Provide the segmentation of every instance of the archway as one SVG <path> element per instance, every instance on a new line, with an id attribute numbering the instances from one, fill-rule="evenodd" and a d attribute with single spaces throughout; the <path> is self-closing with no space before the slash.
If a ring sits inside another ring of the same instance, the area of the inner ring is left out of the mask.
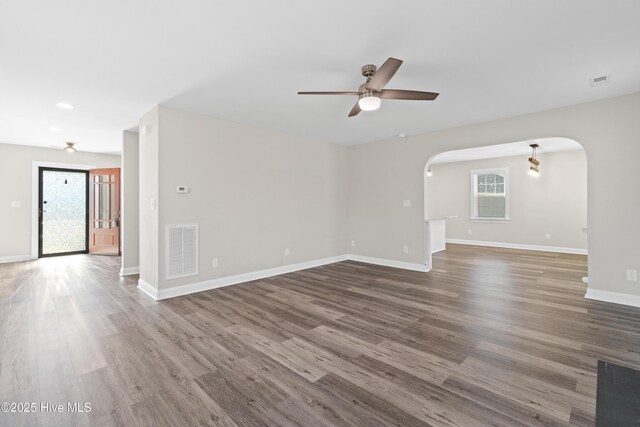
<path id="1" fill-rule="evenodd" d="M 430 270 L 433 266 L 433 254 L 445 249 L 447 244 L 459 244 L 566 253 L 587 254 L 587 164 L 586 152 L 578 142 L 571 138 L 546 138 L 442 152 L 431 157 L 424 166 L 424 209 L 425 263 Z M 532 144 L 536 145 L 537 166 L 529 161 L 533 151 Z M 532 166 L 539 170 L 539 176 L 530 176 L 529 171 Z"/>

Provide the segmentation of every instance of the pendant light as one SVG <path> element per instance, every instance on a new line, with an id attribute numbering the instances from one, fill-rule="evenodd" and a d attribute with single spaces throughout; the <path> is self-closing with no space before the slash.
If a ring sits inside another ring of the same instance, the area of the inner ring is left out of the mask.
<path id="1" fill-rule="evenodd" d="M 532 155 L 528 160 L 530 164 L 529 173 L 529 175 L 534 177 L 538 177 L 540 173 L 539 170 L 539 166 L 540 162 L 536 159 L 536 154 L 537 148 L 540 146 L 537 144 L 529 144 L 532 149 Z"/>

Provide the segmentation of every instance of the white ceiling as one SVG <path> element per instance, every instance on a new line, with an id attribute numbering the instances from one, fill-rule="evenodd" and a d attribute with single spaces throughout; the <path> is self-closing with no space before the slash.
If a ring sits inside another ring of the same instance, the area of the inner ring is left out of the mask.
<path id="1" fill-rule="evenodd" d="M 388 138 L 400 133 L 411 134 L 541 110 L 640 91 L 640 0 L 545 0 L 527 1 L 499 0 L 357 1 L 329 0 L 312 2 L 287 0 L 254 1 L 168 0 L 67 0 L 63 1 L 5 0 L 0 5 L 0 142 L 46 146 L 75 140 L 80 150 L 110 152 L 120 150 L 121 131 L 136 126 L 138 118 L 156 103 L 309 137 L 348 144 Z M 298 90 L 355 90 L 363 81 L 359 68 L 366 63 L 380 64 L 390 55 L 406 61 L 388 87 L 441 92 L 436 102 L 384 101 L 381 110 L 347 118 L 355 98 L 296 96 Z M 587 79 L 605 74 L 611 75 L 611 84 L 591 89 Z M 63 100 L 77 107 L 71 111 L 60 110 L 54 105 Z M 56 134 L 48 131 L 53 125 L 64 130 Z"/>
<path id="2" fill-rule="evenodd" d="M 539 154 L 563 151 L 580 150 L 584 148 L 577 142 L 568 138 L 556 137 L 558 138 L 548 138 L 517 142 L 465 149 L 449 151 L 437 155 L 428 163 L 431 165 L 474 160 L 495 158 L 517 156 L 530 156 L 532 152 L 531 144 L 537 143 L 540 147 L 536 150 Z"/>

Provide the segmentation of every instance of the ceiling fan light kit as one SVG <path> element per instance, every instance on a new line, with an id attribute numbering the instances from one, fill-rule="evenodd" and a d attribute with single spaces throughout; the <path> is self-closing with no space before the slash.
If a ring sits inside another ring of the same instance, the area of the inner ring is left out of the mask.
<path id="1" fill-rule="evenodd" d="M 371 91 L 367 91 L 359 95 L 358 105 L 362 111 L 373 111 L 379 109 L 381 105 L 381 99 L 378 93 Z"/>
<path id="2" fill-rule="evenodd" d="M 383 99 L 412 100 L 426 100 L 430 101 L 434 100 L 438 97 L 439 93 L 408 90 L 383 89 L 402 65 L 403 61 L 389 57 L 379 69 L 375 65 L 369 64 L 362 67 L 362 75 L 367 78 L 366 82 L 360 86 L 357 92 L 298 92 L 299 95 L 358 95 L 358 101 L 347 116 L 352 117 L 357 115 L 362 111 L 373 111 L 379 109 Z"/>

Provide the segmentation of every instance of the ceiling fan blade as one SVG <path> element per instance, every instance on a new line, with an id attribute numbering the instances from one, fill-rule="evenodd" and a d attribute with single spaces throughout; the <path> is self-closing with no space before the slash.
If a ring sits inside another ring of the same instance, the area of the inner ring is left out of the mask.
<path id="1" fill-rule="evenodd" d="M 378 70 L 374 74 L 366 85 L 366 88 L 369 90 L 378 92 L 382 90 L 387 83 L 388 83 L 398 70 L 404 61 L 390 57 L 386 60 Z"/>
<path id="2" fill-rule="evenodd" d="M 381 91 L 381 98 L 386 99 L 413 100 L 434 100 L 438 97 L 439 93 L 417 91 L 409 90 L 405 90 L 385 89 Z"/>
<path id="3" fill-rule="evenodd" d="M 357 92 L 298 92 L 298 95 L 359 95 L 359 93 Z"/>
<path id="4" fill-rule="evenodd" d="M 361 109 L 359 105 L 359 102 L 356 102 L 356 103 L 350 112 L 348 116 L 348 117 L 352 117 L 358 115 L 361 111 Z"/>

